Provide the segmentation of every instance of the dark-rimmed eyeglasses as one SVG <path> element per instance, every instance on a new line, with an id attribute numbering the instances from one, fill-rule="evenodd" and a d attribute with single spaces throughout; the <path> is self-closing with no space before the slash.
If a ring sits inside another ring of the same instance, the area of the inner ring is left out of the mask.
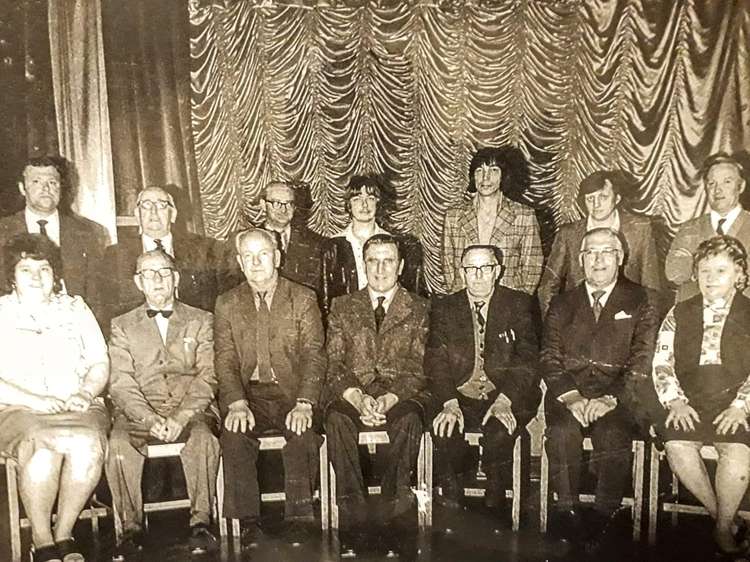
<path id="1" fill-rule="evenodd" d="M 161 278 L 167 278 L 172 275 L 173 269 L 168 267 L 157 269 L 146 269 L 138 271 L 137 274 L 143 278 L 149 280 L 154 280 L 157 276 Z"/>
<path id="2" fill-rule="evenodd" d="M 500 264 L 487 264 L 479 266 L 462 266 L 463 271 L 468 275 L 477 276 L 481 270 L 482 276 L 491 274 L 494 270 Z"/>
<path id="3" fill-rule="evenodd" d="M 287 210 L 294 207 L 294 201 L 267 200 L 265 201 L 275 210 Z"/>
<path id="4" fill-rule="evenodd" d="M 598 257 L 605 258 L 616 258 L 619 252 L 618 248 L 605 248 L 601 249 L 592 249 L 581 251 L 580 254 L 582 257 L 590 259 L 594 259 Z"/>
<path id="5" fill-rule="evenodd" d="M 168 200 L 154 200 L 156 201 L 148 200 L 144 200 L 139 202 L 138 206 L 142 209 L 146 210 L 150 210 L 154 209 L 163 210 L 168 208 L 172 206 Z"/>

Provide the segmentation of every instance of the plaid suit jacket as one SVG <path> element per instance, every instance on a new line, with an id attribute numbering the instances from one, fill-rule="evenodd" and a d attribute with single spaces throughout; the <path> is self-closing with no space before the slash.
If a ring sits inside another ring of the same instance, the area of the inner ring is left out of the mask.
<path id="1" fill-rule="evenodd" d="M 499 247 L 504 255 L 505 274 L 500 281 L 501 285 L 531 294 L 535 292 L 542 273 L 543 255 L 538 223 L 534 211 L 529 207 L 504 197 L 498 212 L 489 244 Z M 443 229 L 442 250 L 444 289 L 450 293 L 462 289 L 464 285 L 459 273 L 462 252 L 467 246 L 480 243 L 476 210 L 476 196 L 462 205 L 449 209 L 446 215 Z"/>

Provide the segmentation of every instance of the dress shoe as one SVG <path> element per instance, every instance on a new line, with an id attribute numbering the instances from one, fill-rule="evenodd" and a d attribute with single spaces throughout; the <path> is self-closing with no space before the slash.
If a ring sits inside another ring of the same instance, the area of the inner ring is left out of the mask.
<path id="1" fill-rule="evenodd" d="M 58 551 L 63 562 L 85 562 L 85 558 L 80 549 L 72 537 L 67 539 L 59 541 L 56 544 Z"/>
<path id="2" fill-rule="evenodd" d="M 568 540 L 574 540 L 581 536 L 583 528 L 580 513 L 573 507 L 568 509 L 559 509 L 554 511 L 552 520 L 551 533 L 558 538 Z"/>
<path id="3" fill-rule="evenodd" d="M 112 558 L 113 562 L 128 562 L 141 559 L 143 548 L 143 536 L 141 532 L 130 532 L 125 534 L 120 542 L 116 547 Z"/>
<path id="4" fill-rule="evenodd" d="M 36 562 L 62 562 L 62 557 L 58 550 L 57 545 L 53 544 L 42 547 L 36 548 L 32 546 L 31 551 L 31 558 Z"/>
<path id="5" fill-rule="evenodd" d="M 260 542 L 264 539 L 265 535 L 264 533 L 256 521 L 251 521 L 243 524 L 240 536 L 240 543 L 243 549 L 246 548 L 257 548 Z"/>
<path id="6" fill-rule="evenodd" d="M 286 525 L 284 531 L 284 536 L 287 542 L 294 546 L 299 546 L 310 542 L 316 539 L 320 532 L 317 528 L 315 518 L 303 517 L 305 518 L 286 518 Z"/>
<path id="7" fill-rule="evenodd" d="M 218 541 L 205 524 L 198 524 L 191 527 L 191 532 L 189 540 L 189 547 L 192 554 L 203 554 L 215 550 L 218 546 Z"/>

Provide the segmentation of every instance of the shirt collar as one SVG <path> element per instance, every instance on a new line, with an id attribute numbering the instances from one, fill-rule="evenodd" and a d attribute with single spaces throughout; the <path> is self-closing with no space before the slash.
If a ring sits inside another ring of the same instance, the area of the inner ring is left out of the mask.
<path id="1" fill-rule="evenodd" d="M 383 304 L 384 309 L 387 311 L 399 287 L 397 283 L 394 287 L 387 292 L 384 293 L 375 291 L 369 286 L 367 288 L 373 310 L 377 307 L 378 297 L 385 297 L 385 300 Z"/>
<path id="2" fill-rule="evenodd" d="M 602 288 L 595 288 L 589 285 L 588 282 L 585 282 L 586 292 L 587 290 L 587 295 L 590 305 L 593 306 L 594 302 L 592 295 L 593 291 L 600 290 L 605 292 L 599 300 L 599 302 L 603 308 L 612 292 L 614 287 L 617 282 L 616 278 L 615 281 L 608 285 Z"/>
<path id="3" fill-rule="evenodd" d="M 606 224 L 593 224 L 592 218 L 589 216 L 587 217 L 586 228 L 587 231 L 591 230 L 595 228 L 610 228 L 619 232 L 621 223 L 618 209 L 615 209 Z"/>
<path id="4" fill-rule="evenodd" d="M 491 294 L 485 298 L 476 298 L 471 295 L 467 289 L 467 295 L 472 311 L 473 311 L 475 307 L 474 302 L 483 302 L 481 309 L 483 312 L 487 310 L 488 305 L 494 294 L 494 286 Z"/>
<path id="5" fill-rule="evenodd" d="M 710 220 L 713 230 L 716 231 L 718 227 L 718 223 L 720 219 L 724 218 L 725 222 L 722 227 L 725 234 L 727 233 L 736 219 L 739 215 L 742 209 L 740 205 L 735 206 L 725 217 L 720 216 L 716 211 L 712 210 L 710 212 Z"/>
<path id="6" fill-rule="evenodd" d="M 265 300 L 268 307 L 270 309 L 274 294 L 278 286 L 279 278 L 278 273 L 272 286 L 265 291 Z M 258 307 L 260 295 L 255 289 L 251 287 L 251 289 L 256 308 Z"/>
<path id="7" fill-rule="evenodd" d="M 25 220 L 27 227 L 27 231 L 32 232 L 39 232 L 39 226 L 37 221 L 42 220 L 48 221 L 45 227 L 48 237 L 59 245 L 60 222 L 59 217 L 59 212 L 57 209 L 48 216 L 43 216 L 36 213 L 28 207 L 26 207 L 24 212 L 25 216 Z"/>
<path id="8" fill-rule="evenodd" d="M 173 256 L 174 256 L 173 239 L 173 235 L 170 233 L 160 239 L 164 248 L 166 252 Z M 142 235 L 142 245 L 145 251 L 150 251 L 155 250 L 157 246 L 154 238 L 151 237 L 144 233 Z"/>
<path id="9" fill-rule="evenodd" d="M 276 230 L 266 225 L 263 227 L 267 230 L 274 232 L 278 232 L 281 236 L 281 241 L 283 245 L 285 240 L 287 245 L 290 241 L 291 235 L 291 223 L 284 228 L 280 230 Z"/>
<path id="10" fill-rule="evenodd" d="M 352 245 L 357 245 L 364 244 L 354 235 L 353 228 L 353 223 L 351 222 L 341 231 L 334 237 L 343 237 L 347 239 Z M 376 222 L 371 236 L 378 234 L 389 234 L 386 230 L 382 229 Z"/>

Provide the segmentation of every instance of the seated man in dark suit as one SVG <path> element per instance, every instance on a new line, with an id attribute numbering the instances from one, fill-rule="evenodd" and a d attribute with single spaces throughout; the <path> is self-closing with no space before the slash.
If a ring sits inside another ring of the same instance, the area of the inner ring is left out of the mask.
<path id="1" fill-rule="evenodd" d="M 216 546 L 216 540 L 209 530 L 219 458 L 218 417 L 214 402 L 217 383 L 214 371 L 213 318 L 211 313 L 187 305 L 175 299 L 175 289 L 179 281 L 174 259 L 162 250 L 153 250 L 140 256 L 136 264 L 135 283 L 147 302 L 112 320 L 109 348 L 111 367 L 110 394 L 115 408 L 114 421 L 105 469 L 115 505 L 123 525 L 124 536 L 117 552 L 127 560 L 139 550 L 143 513 L 141 482 L 147 445 L 162 442 L 186 442 L 180 455 L 191 505 L 191 546 L 194 551 L 204 551 Z"/>
<path id="2" fill-rule="evenodd" d="M 365 487 L 358 451 L 358 435 L 361 430 L 386 430 L 390 438 L 382 481 L 382 494 L 386 504 L 386 519 L 410 511 L 414 499 L 410 486 L 415 469 L 423 427 L 423 409 L 426 402 L 426 379 L 423 372 L 423 358 L 428 322 L 428 301 L 410 293 L 398 284 L 398 278 L 404 265 L 396 238 L 387 234 L 376 234 L 365 241 L 363 250 L 368 284 L 364 289 L 334 299 L 329 320 L 327 346 L 329 361 L 327 389 L 332 401 L 327 408 L 326 427 L 332 461 L 337 477 L 337 492 L 341 513 L 341 523 L 351 529 L 360 526 L 366 520 Z M 349 537 L 341 537 L 346 544 Z"/>
<path id="3" fill-rule="evenodd" d="M 506 481 L 501 472 L 512 465 L 512 451 L 515 440 L 536 413 L 541 395 L 536 369 L 538 343 L 533 321 L 538 315 L 533 297 L 526 293 L 498 285 L 497 281 L 503 276 L 502 251 L 495 246 L 472 245 L 464 249 L 460 273 L 466 288 L 448 296 L 434 300 L 431 309 L 430 330 L 425 356 L 425 372 L 430 378 L 430 387 L 441 410 L 432 422 L 436 441 L 438 482 L 443 489 L 442 502 L 452 507 L 457 506 L 463 485 L 456 479 L 456 473 L 463 474 L 468 468 L 463 463 L 467 448 L 462 435 L 463 430 L 483 431 L 483 468 L 488 477 L 484 503 L 492 514 L 503 517 Z"/>
<path id="4" fill-rule="evenodd" d="M 553 297 L 546 319 L 541 357 L 542 373 L 547 386 L 545 405 L 550 471 L 553 487 L 558 495 L 559 524 L 574 536 L 581 535 L 576 504 L 578 500 L 583 436 L 591 436 L 594 449 L 591 460 L 596 463 L 598 479 L 594 506 L 597 524 L 590 526 L 594 543 L 601 538 L 598 531 L 603 530 L 619 507 L 630 476 L 630 459 L 631 443 L 636 431 L 632 404 L 626 391 L 632 380 L 647 379 L 650 372 L 658 319 L 648 300 L 647 290 L 617 275 L 623 259 L 623 247 L 617 232 L 605 228 L 590 230 L 583 238 L 579 259 L 586 278 L 577 288 Z"/>
<path id="5" fill-rule="evenodd" d="M 47 157 L 29 159 L 24 167 L 18 187 L 26 202 L 25 209 L 13 215 L 0 219 L 0 247 L 14 236 L 23 232 L 44 234 L 60 247 L 62 260 L 62 278 L 65 289 L 69 294 L 81 296 L 91 307 L 93 294 L 92 279 L 109 238 L 106 229 L 97 223 L 75 214 L 70 208 L 71 190 L 62 159 Z M 0 263 L 0 273 L 6 269 Z"/>
<path id="6" fill-rule="evenodd" d="M 217 302 L 215 320 L 215 356 L 221 410 L 225 416 L 221 436 L 225 478 L 225 517 L 241 519 L 242 528 L 241 543 L 253 547 L 261 533 L 258 523 L 260 503 L 256 463 L 258 459 L 259 437 L 270 431 L 282 434 L 287 442 L 282 452 L 286 494 L 285 519 L 295 522 L 295 536 L 308 534 L 314 520 L 312 499 L 317 473 L 319 449 L 322 439 L 313 426 L 313 416 L 317 408 L 326 367 L 323 326 L 315 294 L 312 290 L 279 276 L 278 272 L 281 256 L 275 235 L 265 230 L 252 229 L 238 233 L 235 239 L 239 262 L 247 281 L 220 296 Z"/>

